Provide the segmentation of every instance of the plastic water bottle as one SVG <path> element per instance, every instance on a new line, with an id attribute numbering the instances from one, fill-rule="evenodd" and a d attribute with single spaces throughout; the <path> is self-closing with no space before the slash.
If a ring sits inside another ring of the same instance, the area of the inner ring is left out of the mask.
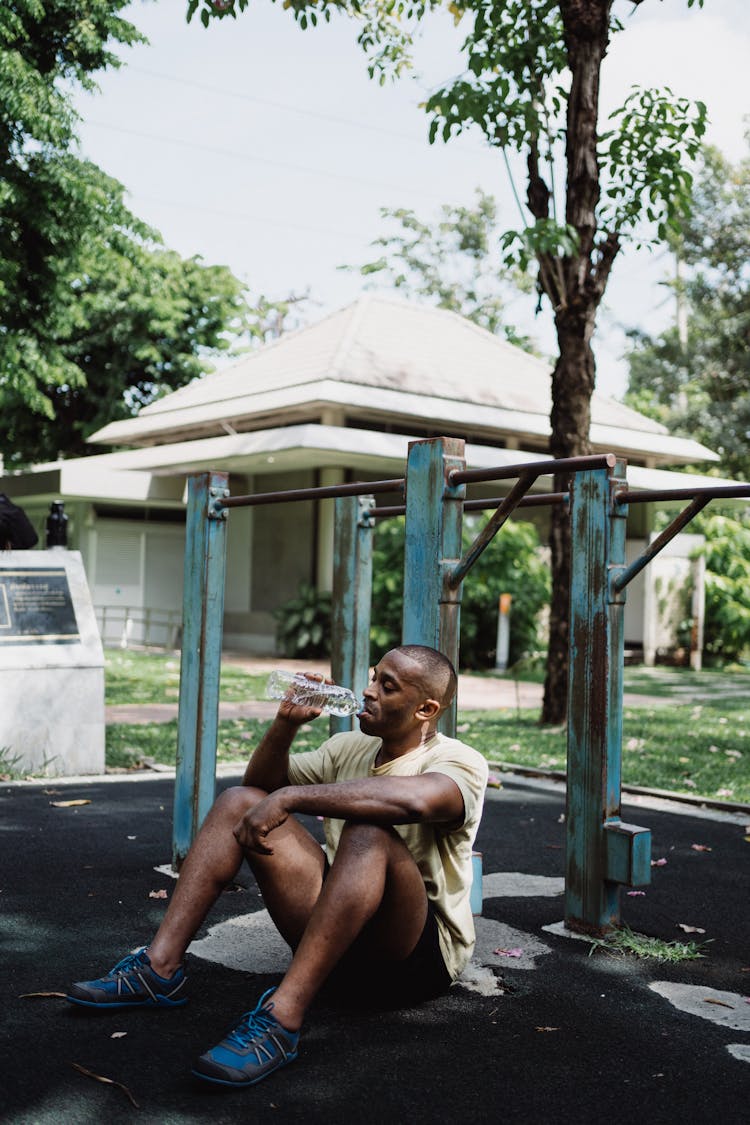
<path id="1" fill-rule="evenodd" d="M 361 708 L 361 703 L 350 689 L 311 678 L 301 673 L 278 669 L 269 674 L 266 690 L 267 697 L 273 699 L 285 698 L 297 705 L 321 709 L 322 713 L 340 716 L 348 716 L 357 713 Z"/>

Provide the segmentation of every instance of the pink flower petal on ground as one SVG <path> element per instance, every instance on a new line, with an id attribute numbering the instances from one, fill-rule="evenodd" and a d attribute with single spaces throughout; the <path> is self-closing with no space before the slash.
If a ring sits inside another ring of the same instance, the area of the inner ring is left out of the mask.
<path id="1" fill-rule="evenodd" d="M 712 852 L 712 847 L 695 843 L 691 845 L 691 849 L 700 852 Z"/>
<path id="2" fill-rule="evenodd" d="M 667 858 L 662 858 L 651 861 L 651 867 L 659 867 L 667 865 Z"/>
<path id="3" fill-rule="evenodd" d="M 498 948 L 493 951 L 495 955 L 510 957 L 515 958 L 519 958 L 523 956 L 523 950 L 520 948 Z"/>
<path id="4" fill-rule="evenodd" d="M 645 897 L 645 892 L 637 890 L 627 891 L 627 897 Z"/>
<path id="5" fill-rule="evenodd" d="M 681 923 L 677 923 L 678 927 L 686 933 L 692 933 L 705 934 L 705 929 L 703 928 L 685 924 Z"/>
<path id="6" fill-rule="evenodd" d="M 149 892 L 149 898 L 158 899 L 165 899 L 168 897 L 168 893 L 164 888 L 159 890 L 153 890 Z"/>

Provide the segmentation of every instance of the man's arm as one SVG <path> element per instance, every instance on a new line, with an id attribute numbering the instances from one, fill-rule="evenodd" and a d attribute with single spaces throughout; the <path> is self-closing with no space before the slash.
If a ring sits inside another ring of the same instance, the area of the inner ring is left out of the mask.
<path id="1" fill-rule="evenodd" d="M 445 774 L 428 772 L 417 776 L 371 778 L 327 784 L 279 787 L 246 814 L 235 830 L 235 836 L 241 845 L 262 854 L 273 854 L 267 839 L 275 828 L 284 823 L 290 813 L 302 813 L 383 825 L 425 822 L 444 824 L 461 824 L 464 817 L 463 797 L 457 783 Z"/>
<path id="2" fill-rule="evenodd" d="M 289 751 L 294 738 L 300 726 L 317 718 L 321 713 L 320 709 L 298 706 L 282 700 L 275 718 L 264 734 L 249 761 L 244 774 L 242 784 L 246 786 L 254 786 L 264 789 L 270 793 L 289 785 L 288 773 Z"/>

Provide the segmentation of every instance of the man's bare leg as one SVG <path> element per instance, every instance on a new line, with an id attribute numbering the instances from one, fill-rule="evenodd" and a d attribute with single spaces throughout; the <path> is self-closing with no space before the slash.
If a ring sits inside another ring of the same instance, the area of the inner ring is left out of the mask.
<path id="1" fill-rule="evenodd" d="M 246 812 L 266 796 L 264 791 L 249 787 L 234 787 L 221 794 L 207 816 L 185 860 L 166 914 L 147 951 L 152 967 L 158 975 L 169 978 L 182 962 L 187 947 L 223 889 L 236 876 L 245 854 L 234 837 L 233 830 Z M 302 933 L 320 893 L 324 861 L 321 848 L 299 822 L 291 818 L 273 834 L 275 844 L 273 883 L 261 888 L 271 915 L 285 938 L 294 944 Z"/>
<path id="2" fill-rule="evenodd" d="M 320 987 L 346 951 L 369 922 L 368 933 L 380 952 L 396 961 L 406 959 L 415 947 L 423 930 L 427 914 L 427 897 L 420 873 L 403 841 L 391 829 L 367 824 L 348 824 L 342 835 L 335 861 L 312 910 L 291 964 L 273 998 L 273 1014 L 283 1027 L 295 1032 L 301 1025 L 306 1010 Z M 248 856 L 262 890 L 265 881 L 262 870 L 267 857 Z"/>

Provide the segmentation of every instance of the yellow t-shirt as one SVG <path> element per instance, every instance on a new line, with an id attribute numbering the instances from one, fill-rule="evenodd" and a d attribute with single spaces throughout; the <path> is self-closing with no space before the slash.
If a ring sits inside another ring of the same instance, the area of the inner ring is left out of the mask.
<path id="1" fill-rule="evenodd" d="M 288 775 L 292 785 L 326 784 L 372 777 L 412 776 L 428 772 L 443 772 L 459 786 L 464 802 L 464 821 L 459 827 L 447 830 L 445 826 L 427 823 L 398 824 L 393 827 L 405 842 L 423 877 L 428 898 L 434 904 L 442 953 L 449 973 L 455 980 L 473 953 L 475 933 L 470 901 L 472 874 L 471 852 L 481 817 L 488 772 L 487 762 L 478 752 L 460 741 L 437 734 L 426 745 L 379 767 L 374 765 L 382 740 L 355 731 L 333 735 L 316 750 L 290 756 Z M 344 821 L 327 818 L 324 823 L 328 860 L 333 863 Z"/>

